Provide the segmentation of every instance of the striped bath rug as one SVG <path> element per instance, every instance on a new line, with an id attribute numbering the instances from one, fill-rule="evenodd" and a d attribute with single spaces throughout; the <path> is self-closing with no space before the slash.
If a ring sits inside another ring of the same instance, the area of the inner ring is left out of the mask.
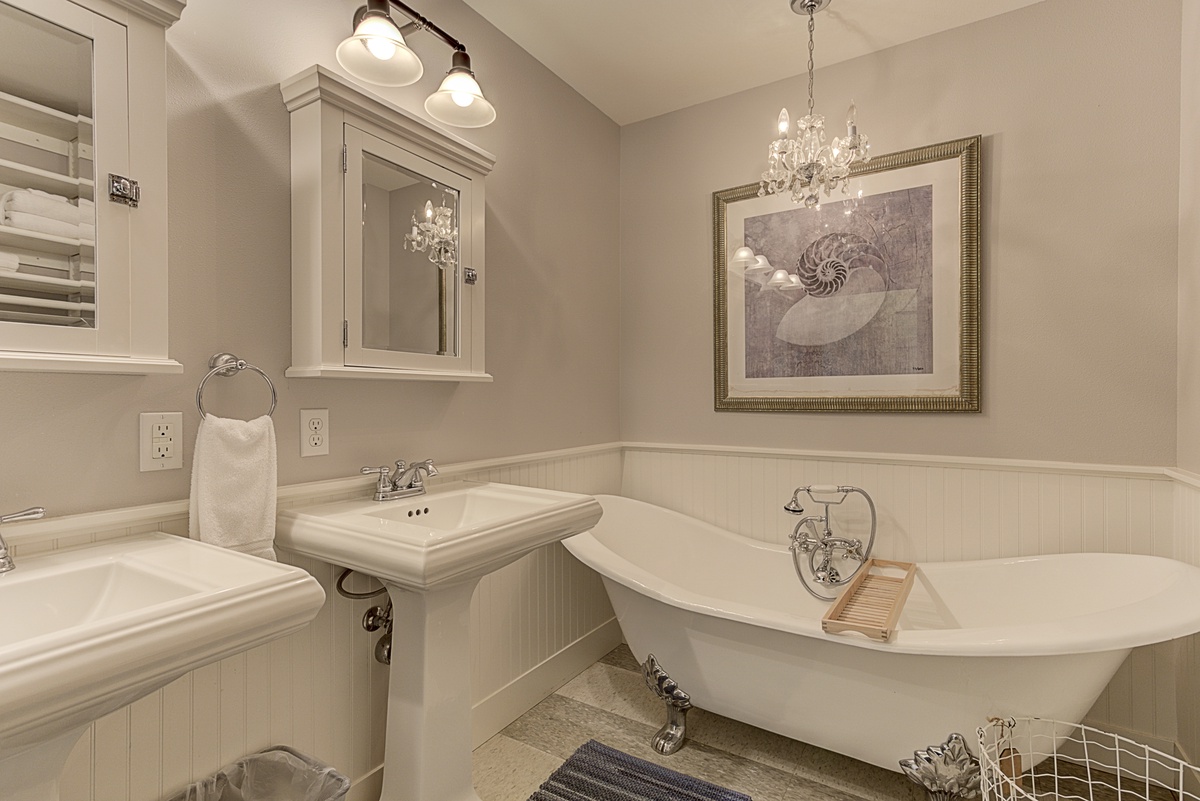
<path id="1" fill-rule="evenodd" d="M 528 801 L 751 801 L 749 796 L 661 767 L 591 740 L 574 752 L 542 785 Z"/>

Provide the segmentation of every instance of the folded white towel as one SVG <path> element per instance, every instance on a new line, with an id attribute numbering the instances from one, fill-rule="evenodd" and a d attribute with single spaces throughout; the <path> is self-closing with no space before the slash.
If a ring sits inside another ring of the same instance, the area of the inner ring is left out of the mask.
<path id="1" fill-rule="evenodd" d="M 83 223 L 78 226 L 79 232 L 79 238 L 82 240 L 91 241 L 95 241 L 95 225 L 90 223 Z"/>
<path id="2" fill-rule="evenodd" d="M 52 219 L 38 215 L 16 211 L 3 211 L 2 221 L 4 225 L 28 231 L 32 231 L 65 238 L 76 239 L 80 238 L 80 230 L 77 224 Z"/>
<path id="3" fill-rule="evenodd" d="M 69 202 L 69 198 L 61 195 L 51 193 L 36 189 L 29 189 L 28 192 L 43 197 L 65 202 Z"/>
<path id="4" fill-rule="evenodd" d="M 215 417 L 210 414 L 201 420 L 194 449 L 189 512 L 189 531 L 191 538 L 275 561 L 273 546 L 275 526 L 277 487 L 277 461 L 275 435 L 270 416 L 264 416 L 248 421 Z"/>
<path id="5" fill-rule="evenodd" d="M 13 190 L 0 197 L 0 207 L 7 211 L 28 213 L 68 223 L 77 224 L 81 221 L 81 212 L 79 207 L 72 204 L 66 199 L 26 190 Z"/>
<path id="6" fill-rule="evenodd" d="M 16 271 L 19 267 L 19 258 L 16 254 L 4 251 L 0 251 L 0 271 L 7 272 L 11 272 Z"/>

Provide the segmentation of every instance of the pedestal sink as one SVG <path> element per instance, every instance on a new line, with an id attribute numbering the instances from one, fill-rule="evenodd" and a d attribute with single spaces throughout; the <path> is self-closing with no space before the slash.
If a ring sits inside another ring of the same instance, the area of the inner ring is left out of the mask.
<path id="1" fill-rule="evenodd" d="M 427 495 L 396 501 L 350 501 L 280 512 L 277 524 L 277 545 L 379 578 L 387 588 L 393 603 L 394 636 L 390 674 L 384 777 L 381 801 L 478 801 L 471 782 L 471 718 L 469 612 L 472 593 L 481 577 L 542 546 L 594 527 L 603 512 L 591 496 L 491 483 L 458 482 L 429 490 Z"/>
<path id="2" fill-rule="evenodd" d="M 57 801 L 60 771 L 76 741 L 91 722 L 159 688 L 188 671 L 296 630 L 313 618 L 324 602 L 324 591 L 305 571 L 166 534 L 150 533 L 17 560 L 16 569 L 0 577 L 0 799 L 7 801 Z"/>

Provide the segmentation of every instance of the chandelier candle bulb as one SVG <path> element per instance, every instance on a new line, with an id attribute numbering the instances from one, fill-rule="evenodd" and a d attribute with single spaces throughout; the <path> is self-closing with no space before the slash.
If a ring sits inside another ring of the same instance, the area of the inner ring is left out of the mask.
<path id="1" fill-rule="evenodd" d="M 782 138 L 788 135 L 790 128 L 790 118 L 787 109 L 783 108 L 780 113 L 778 119 L 778 130 Z"/>
<path id="2" fill-rule="evenodd" d="M 848 137 L 853 137 L 857 136 L 856 116 L 857 111 L 856 106 L 852 100 L 847 112 L 847 129 Z"/>

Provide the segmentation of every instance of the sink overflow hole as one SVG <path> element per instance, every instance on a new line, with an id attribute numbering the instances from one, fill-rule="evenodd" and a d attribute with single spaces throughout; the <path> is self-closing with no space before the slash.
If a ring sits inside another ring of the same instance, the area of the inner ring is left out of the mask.
<path id="1" fill-rule="evenodd" d="M 429 513 L 430 509 L 427 506 L 423 509 L 410 510 L 406 513 L 408 517 L 420 516 L 420 515 Z"/>

